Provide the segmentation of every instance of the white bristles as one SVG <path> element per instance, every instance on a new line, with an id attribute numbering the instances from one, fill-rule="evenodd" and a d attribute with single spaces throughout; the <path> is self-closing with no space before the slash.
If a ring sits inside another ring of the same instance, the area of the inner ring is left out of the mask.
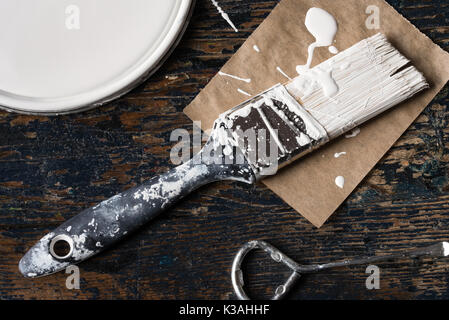
<path id="1" fill-rule="evenodd" d="M 412 66 L 405 67 L 410 62 L 394 48 L 381 33 L 369 38 L 364 40 L 319 65 L 311 70 L 326 71 L 332 70 L 331 74 L 339 89 L 337 94 L 332 97 L 327 97 L 319 86 L 305 76 L 299 76 L 286 85 L 287 89 L 324 128 L 331 139 L 341 135 L 407 99 L 429 86 L 420 72 Z"/>

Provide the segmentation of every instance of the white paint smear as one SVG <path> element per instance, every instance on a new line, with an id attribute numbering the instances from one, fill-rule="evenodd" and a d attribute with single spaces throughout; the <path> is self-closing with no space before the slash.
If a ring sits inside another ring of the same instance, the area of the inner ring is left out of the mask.
<path id="1" fill-rule="evenodd" d="M 360 133 L 361 132 L 360 128 L 355 128 L 357 129 L 354 129 L 350 132 L 352 133 L 347 134 L 345 137 L 348 139 L 357 137 Z"/>
<path id="2" fill-rule="evenodd" d="M 340 158 L 340 157 L 345 155 L 348 153 L 344 152 L 339 152 L 341 153 L 335 153 L 334 157 L 336 158 Z"/>
<path id="3" fill-rule="evenodd" d="M 216 7 L 218 11 L 221 15 L 234 30 L 236 32 L 238 32 L 238 30 L 235 26 L 233 22 L 231 20 L 228 14 L 222 10 L 222 9 L 217 2 L 218 1 L 212 0 L 211 0 L 212 4 Z"/>
<path id="4" fill-rule="evenodd" d="M 330 45 L 329 50 L 332 54 L 338 54 L 339 52 L 339 51 L 335 46 L 331 46 Z"/>
<path id="5" fill-rule="evenodd" d="M 447 242 L 443 242 L 444 257 L 445 256 L 449 256 L 449 243 Z"/>
<path id="6" fill-rule="evenodd" d="M 298 144 L 303 147 L 309 145 L 311 142 L 310 138 L 308 136 L 301 132 L 300 136 L 296 138 Z"/>
<path id="7" fill-rule="evenodd" d="M 252 82 L 251 81 L 251 79 L 247 78 L 243 78 L 233 75 L 225 73 L 221 71 L 220 70 L 219 75 L 228 77 L 241 81 L 248 83 Z"/>
<path id="8" fill-rule="evenodd" d="M 278 65 L 277 68 L 276 68 L 278 72 L 279 72 L 284 76 L 291 81 L 292 80 L 294 80 L 288 76 Z"/>
<path id="9" fill-rule="evenodd" d="M 344 188 L 345 180 L 343 176 L 338 176 L 335 180 L 335 184 L 341 189 L 343 189 Z"/>
<path id="10" fill-rule="evenodd" d="M 237 90 L 238 92 L 250 97 L 252 96 L 252 95 L 243 90 L 239 88 Z"/>
<path id="11" fill-rule="evenodd" d="M 260 53 L 260 48 L 256 45 L 254 45 L 253 48 L 256 52 Z"/>

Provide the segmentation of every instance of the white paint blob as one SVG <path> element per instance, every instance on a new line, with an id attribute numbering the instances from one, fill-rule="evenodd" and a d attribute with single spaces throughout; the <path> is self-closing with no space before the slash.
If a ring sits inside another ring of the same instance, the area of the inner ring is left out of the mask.
<path id="1" fill-rule="evenodd" d="M 330 45 L 329 50 L 332 54 L 338 54 L 339 52 L 339 51 L 335 46 L 331 46 Z"/>
<path id="2" fill-rule="evenodd" d="M 218 1 L 212 0 L 211 0 L 212 4 L 216 7 L 218 11 L 221 15 L 233 29 L 236 32 L 238 32 L 238 30 L 235 26 L 233 22 L 231 20 L 228 14 L 222 10 L 222 9 L 217 2 Z"/>
<path id="3" fill-rule="evenodd" d="M 320 8 L 311 8 L 307 13 L 306 17 L 305 24 L 309 32 L 314 36 L 316 41 L 309 46 L 308 52 L 309 54 L 306 66 L 310 68 L 313 59 L 313 55 L 315 48 L 319 47 L 330 46 L 332 45 L 338 29 L 337 22 L 331 14 L 324 10 Z"/>
<path id="4" fill-rule="evenodd" d="M 228 77 L 241 81 L 248 83 L 252 82 L 251 81 L 251 79 L 247 78 L 243 78 L 233 75 L 225 73 L 221 71 L 220 70 L 219 75 Z"/>
<path id="5" fill-rule="evenodd" d="M 337 22 L 333 16 L 325 10 L 318 8 L 312 8 L 307 12 L 305 24 L 309 32 L 314 36 L 316 41 L 308 47 L 308 57 L 306 65 L 299 65 L 295 68 L 299 74 L 304 76 L 310 78 L 312 82 L 320 85 L 326 97 L 330 97 L 335 96 L 338 92 L 338 87 L 332 76 L 332 67 L 325 70 L 316 68 L 312 72 L 311 68 L 314 52 L 316 47 L 332 46 L 328 49 L 333 53 L 338 53 L 338 49 L 333 46 L 332 45 L 338 29 Z"/>
<path id="6" fill-rule="evenodd" d="M 309 32 L 314 36 L 316 40 L 315 45 L 319 47 L 326 46 L 332 46 L 333 42 L 338 29 L 337 22 L 333 16 L 329 13 L 323 9 L 314 7 L 308 10 L 306 17 L 305 24 Z"/>
<path id="7" fill-rule="evenodd" d="M 449 243 L 447 242 L 443 242 L 443 250 L 444 256 L 449 256 Z"/>
<path id="8" fill-rule="evenodd" d="M 301 74 L 305 77 L 309 78 L 313 84 L 318 84 L 322 89 L 325 96 L 330 98 L 334 96 L 339 92 L 339 88 L 336 82 L 332 76 L 332 69 L 324 70 L 319 67 L 312 69 L 307 70 L 304 74 L 304 69 L 300 68 L 303 66 L 297 66 L 297 70 L 298 74 Z"/>
<path id="9" fill-rule="evenodd" d="M 335 180 L 335 184 L 341 189 L 343 189 L 345 184 L 345 178 L 342 176 L 338 176 Z"/>
<path id="10" fill-rule="evenodd" d="M 341 152 L 339 153 L 335 153 L 334 157 L 337 158 L 341 158 L 339 157 L 343 156 L 348 154 L 345 152 Z"/>

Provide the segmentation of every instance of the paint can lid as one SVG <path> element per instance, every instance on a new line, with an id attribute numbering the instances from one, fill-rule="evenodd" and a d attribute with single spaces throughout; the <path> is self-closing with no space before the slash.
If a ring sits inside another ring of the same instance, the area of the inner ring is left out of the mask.
<path id="1" fill-rule="evenodd" d="M 0 94 L 0 106 L 6 110 L 32 114 L 62 114 L 80 111 L 102 104 L 124 94 L 155 72 L 178 42 L 188 23 L 195 0 L 169 0 L 159 1 L 137 0 L 73 0 L 69 1 L 39 0 L 2 0 L 0 4 Z"/>

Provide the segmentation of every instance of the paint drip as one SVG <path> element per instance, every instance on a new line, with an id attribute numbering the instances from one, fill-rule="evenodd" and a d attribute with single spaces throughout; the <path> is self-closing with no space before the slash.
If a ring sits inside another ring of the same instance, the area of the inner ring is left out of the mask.
<path id="1" fill-rule="evenodd" d="M 334 46 L 330 46 L 329 48 L 329 52 L 331 52 L 333 54 L 338 54 L 339 52 L 339 50 Z"/>
<path id="2" fill-rule="evenodd" d="M 308 57 L 306 65 L 299 65 L 295 68 L 299 74 L 310 79 L 314 83 L 318 84 L 323 90 L 324 94 L 328 97 L 335 96 L 338 92 L 338 87 L 332 76 L 332 67 L 326 70 L 319 68 L 311 69 L 314 52 L 317 47 L 323 47 L 327 46 L 332 53 L 338 53 L 338 49 L 332 45 L 338 29 L 337 21 L 335 19 L 330 13 L 320 8 L 312 8 L 307 12 L 305 24 L 308 30 L 315 38 L 315 42 L 308 47 Z"/>
<path id="3" fill-rule="evenodd" d="M 228 77 L 241 81 L 248 83 L 252 82 L 250 78 L 243 78 L 220 71 L 218 74 L 222 76 Z"/>

